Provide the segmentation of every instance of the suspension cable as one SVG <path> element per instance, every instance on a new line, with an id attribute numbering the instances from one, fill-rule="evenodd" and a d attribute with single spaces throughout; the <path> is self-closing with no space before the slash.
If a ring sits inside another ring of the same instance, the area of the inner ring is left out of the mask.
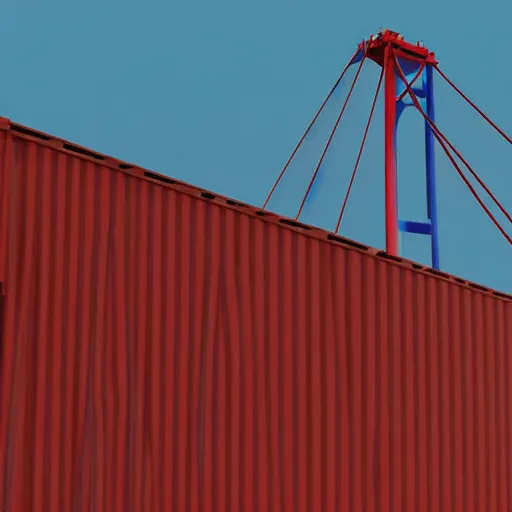
<path id="1" fill-rule="evenodd" d="M 504 229 L 494 216 L 486 206 L 476 191 L 462 171 L 457 164 L 454 158 L 449 152 L 448 148 L 436 132 L 434 135 L 450 160 L 452 164 L 456 169 L 459 175 L 469 189 L 472 194 L 479 204 L 483 209 L 487 215 L 510 244 L 512 245 L 512 238 L 508 235 Z"/>
<path id="2" fill-rule="evenodd" d="M 478 175 L 459 151 L 455 147 L 436 125 L 424 112 L 418 102 L 415 106 L 434 131 L 435 131 L 458 157 L 476 180 L 489 196 L 500 210 L 504 214 L 508 221 L 512 223 L 512 217 L 499 201 L 489 188 Z M 413 94 L 417 101 L 416 96 L 412 90 L 410 84 L 407 84 L 403 71 L 395 55 L 395 60 L 400 77 L 406 86 L 406 90 L 410 95 Z"/>
<path id="3" fill-rule="evenodd" d="M 345 211 L 349 196 L 353 185 L 360 161 L 366 141 L 366 140 L 371 123 L 383 79 L 384 73 L 384 68 L 382 68 L 376 90 L 368 119 L 364 133 L 354 167 L 348 187 L 338 219 L 336 225 L 335 232 L 337 235 L 342 219 L 343 215 Z"/>
<path id="4" fill-rule="evenodd" d="M 502 137 L 510 143 L 512 144 L 512 140 L 503 130 L 499 128 L 497 124 L 495 123 L 472 101 L 451 81 L 439 67 L 436 63 L 434 67 L 441 76 L 460 96 L 482 116 Z"/>
<path id="5" fill-rule="evenodd" d="M 349 91 L 345 100 L 344 104 L 322 153 L 322 154 L 307 188 L 295 219 L 298 220 L 318 173 L 327 152 L 330 146 L 349 101 L 361 71 L 363 65 L 367 55 L 366 50 L 361 60 Z"/>
<path id="6" fill-rule="evenodd" d="M 507 233 L 495 217 L 491 212 L 486 206 L 468 179 L 464 174 L 449 151 L 447 146 L 441 138 L 435 131 L 433 133 L 435 137 L 457 171 L 459 175 L 466 185 L 474 197 L 490 219 L 495 225 L 502 234 L 507 241 L 512 245 L 512 239 Z"/>
<path id="7" fill-rule="evenodd" d="M 265 209 L 272 195 L 283 177 L 291 162 L 312 128 L 328 102 L 331 98 L 344 76 L 352 64 L 352 62 L 359 52 L 359 48 L 351 58 L 336 81 L 334 85 L 322 104 L 300 140 L 299 141 L 285 165 L 274 184 L 264 203 L 262 208 Z"/>
<path id="8" fill-rule="evenodd" d="M 462 171 L 453 157 L 450 153 L 448 147 L 435 129 L 433 129 L 433 134 L 457 171 L 459 175 L 469 189 L 472 194 L 487 215 L 495 225 L 510 244 L 512 245 L 512 239 L 503 228 L 494 216 L 486 206 L 476 191 Z M 424 113 L 415 94 L 409 89 L 409 94 L 417 110 L 419 111 L 424 115 L 426 119 L 430 119 Z M 399 71 L 400 77 L 406 86 L 407 83 L 400 68 Z"/>

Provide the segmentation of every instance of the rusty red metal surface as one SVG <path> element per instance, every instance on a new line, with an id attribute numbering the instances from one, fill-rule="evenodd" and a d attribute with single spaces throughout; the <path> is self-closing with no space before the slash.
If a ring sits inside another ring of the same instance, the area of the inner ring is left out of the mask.
<path id="1" fill-rule="evenodd" d="M 512 346 L 512 305 L 510 297 L 416 265 L 331 234 L 278 217 L 1 120 L 0 125 L 0 272 L 1 290 L 0 461 L 0 509 L 7 511 L 289 511 L 506 510 L 512 508 Z"/>

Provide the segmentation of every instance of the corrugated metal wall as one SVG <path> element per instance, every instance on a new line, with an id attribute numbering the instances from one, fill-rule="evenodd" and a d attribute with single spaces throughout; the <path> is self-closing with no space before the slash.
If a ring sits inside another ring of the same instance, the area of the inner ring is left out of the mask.
<path id="1" fill-rule="evenodd" d="M 58 140 L 33 142 L 20 133 L 0 132 L 2 171 L 0 175 L 0 273 L 3 293 L 0 398 L 0 509 L 7 511 L 294 511 L 506 511 L 512 507 L 512 345 L 512 306 L 508 299 L 354 250 L 173 189 L 112 168 L 110 164 L 64 151 Z"/>

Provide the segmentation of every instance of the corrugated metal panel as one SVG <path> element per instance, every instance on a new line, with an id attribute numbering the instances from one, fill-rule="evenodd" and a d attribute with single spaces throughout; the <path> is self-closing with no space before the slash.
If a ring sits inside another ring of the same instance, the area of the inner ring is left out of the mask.
<path id="1" fill-rule="evenodd" d="M 390 262 L 374 250 L 340 239 L 340 244 L 318 229 L 284 226 L 277 216 L 258 217 L 257 211 L 179 183 L 158 183 L 142 171 L 3 122 L 1 133 L 0 278 L 2 285 L 2 319 L 0 447 L 0 509 L 8 511 L 133 510 L 291 511 L 506 510 L 511 507 L 512 313 L 510 298 L 446 277 L 433 275 L 408 262 Z"/>

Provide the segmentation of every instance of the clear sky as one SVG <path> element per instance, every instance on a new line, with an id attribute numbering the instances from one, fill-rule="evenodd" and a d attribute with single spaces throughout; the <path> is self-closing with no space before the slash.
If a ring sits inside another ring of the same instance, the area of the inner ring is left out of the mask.
<path id="1" fill-rule="evenodd" d="M 395 29 L 414 42 L 420 39 L 438 56 L 442 70 L 508 133 L 512 133 L 512 70 L 507 63 L 512 8 L 505 2 L 435 0 L 430 2 L 303 2 L 255 2 L 132 0 L 109 0 L 80 2 L 4 0 L 1 13 L 2 53 L 0 115 L 108 154 L 259 206 L 319 105 L 360 40 L 381 27 Z M 441 257 L 442 270 L 512 293 L 512 248 L 486 217 L 438 148 L 437 153 Z M 512 210 L 512 150 L 438 78 L 436 82 L 437 122 L 507 207 Z M 359 144 L 379 72 L 372 63 L 364 71 L 303 220 L 328 229 L 333 229 Z M 383 117 L 380 103 L 340 233 L 378 248 L 384 246 L 383 183 Z M 425 213 L 422 121 L 413 111 L 406 113 L 398 136 L 400 217 L 420 221 Z M 347 80 L 299 158 L 271 205 L 271 209 L 293 216 L 331 119 L 351 82 Z M 404 242 L 405 257 L 429 263 L 428 238 L 408 235 Z"/>

